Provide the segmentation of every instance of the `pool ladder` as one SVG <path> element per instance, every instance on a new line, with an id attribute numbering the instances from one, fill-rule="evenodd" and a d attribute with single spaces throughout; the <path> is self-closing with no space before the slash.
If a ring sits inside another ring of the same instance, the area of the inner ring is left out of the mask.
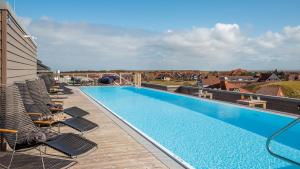
<path id="1" fill-rule="evenodd" d="M 300 122 L 300 117 L 297 118 L 279 130 L 277 131 L 268 138 L 266 144 L 267 151 L 273 156 L 290 163 L 296 165 L 296 166 L 300 166 L 300 162 L 295 161 L 291 159 L 285 157 L 278 154 L 277 154 L 271 150 L 270 145 L 271 141 L 275 139 L 275 137 L 276 137 L 288 130 L 290 128 L 294 126 L 298 123 Z"/>

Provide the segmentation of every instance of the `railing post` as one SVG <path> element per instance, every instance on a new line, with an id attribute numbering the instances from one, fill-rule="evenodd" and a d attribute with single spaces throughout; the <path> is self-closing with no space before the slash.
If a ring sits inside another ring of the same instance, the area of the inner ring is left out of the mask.
<path id="1" fill-rule="evenodd" d="M 300 117 L 297 118 L 279 130 L 273 134 L 267 139 L 266 144 L 266 148 L 269 153 L 273 156 L 290 163 L 295 165 L 300 166 L 300 163 L 298 162 L 287 158 L 275 153 L 275 152 L 272 151 L 270 145 L 272 140 L 276 139 L 274 138 L 276 137 L 288 130 L 288 129 L 292 127 L 298 123 L 300 122 Z"/>

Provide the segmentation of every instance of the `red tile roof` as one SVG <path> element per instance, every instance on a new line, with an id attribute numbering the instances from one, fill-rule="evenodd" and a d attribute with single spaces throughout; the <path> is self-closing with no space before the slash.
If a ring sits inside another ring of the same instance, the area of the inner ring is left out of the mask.
<path id="1" fill-rule="evenodd" d="M 244 89 L 233 83 L 227 82 L 225 82 L 225 86 L 226 90 L 231 91 L 238 91 L 242 93 L 253 93 L 249 91 L 245 89 Z"/>
<path id="2" fill-rule="evenodd" d="M 264 86 L 262 87 L 258 90 L 255 92 L 258 94 L 266 95 L 277 96 L 284 96 L 284 94 L 281 88 L 282 87 L 276 86 Z"/>
<path id="3" fill-rule="evenodd" d="M 208 85 L 207 86 L 215 85 L 220 83 L 220 81 L 219 77 L 215 76 L 207 76 L 207 77 L 202 79 L 202 82 L 204 86 Z"/>

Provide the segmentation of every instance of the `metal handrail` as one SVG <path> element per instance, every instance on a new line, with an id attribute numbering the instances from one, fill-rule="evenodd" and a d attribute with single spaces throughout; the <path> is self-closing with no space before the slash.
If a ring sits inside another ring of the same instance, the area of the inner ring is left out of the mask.
<path id="1" fill-rule="evenodd" d="M 130 83 L 128 84 L 133 85 L 133 83 L 122 77 L 118 74 L 116 73 L 110 73 L 117 76 L 119 77 L 119 78 L 127 83 Z"/>
<path id="2" fill-rule="evenodd" d="M 298 123 L 300 122 L 300 117 L 297 118 L 279 130 L 273 134 L 267 139 L 266 146 L 267 151 L 273 156 L 285 161 L 291 163 L 295 165 L 300 166 L 300 162 L 295 161 L 291 159 L 289 159 L 278 154 L 277 154 L 271 150 L 270 145 L 271 141 L 276 137 L 288 130 L 288 129 L 292 127 Z"/>

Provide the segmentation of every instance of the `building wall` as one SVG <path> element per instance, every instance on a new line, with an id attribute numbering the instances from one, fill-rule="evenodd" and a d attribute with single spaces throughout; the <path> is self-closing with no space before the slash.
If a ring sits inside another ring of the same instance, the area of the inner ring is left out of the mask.
<path id="1" fill-rule="evenodd" d="M 4 17 L 0 17 L 2 18 L 1 23 L 1 43 L 6 45 L 1 45 L 3 51 L 1 53 L 2 61 L 1 66 L 4 66 L 6 60 L 6 69 L 2 68 L 1 76 L 6 76 L 6 78 L 2 78 L 2 83 L 6 83 L 8 84 L 12 83 L 16 81 L 22 81 L 31 79 L 35 79 L 37 76 L 37 47 L 30 37 L 25 37 L 29 35 L 22 27 L 15 16 L 7 6 L 3 7 L 2 5 L 1 10 L 2 15 L 7 15 Z M 3 23 L 3 19 L 5 20 Z"/>
<path id="2" fill-rule="evenodd" d="M 0 10 L 0 84 L 2 84 L 2 43 L 1 45 L 2 39 L 2 35 L 1 37 L 2 33 L 2 10 Z"/>

